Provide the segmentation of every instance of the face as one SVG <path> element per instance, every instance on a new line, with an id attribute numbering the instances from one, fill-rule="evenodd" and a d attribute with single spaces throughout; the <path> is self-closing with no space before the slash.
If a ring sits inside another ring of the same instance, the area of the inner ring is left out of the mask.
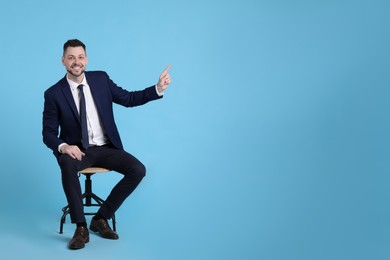
<path id="1" fill-rule="evenodd" d="M 80 47 L 68 47 L 65 52 L 63 57 L 62 58 L 62 62 L 64 66 L 65 66 L 68 73 L 68 76 L 75 81 L 79 82 L 83 79 L 83 75 L 87 64 L 88 58 L 83 48 L 84 47 L 78 46 Z"/>

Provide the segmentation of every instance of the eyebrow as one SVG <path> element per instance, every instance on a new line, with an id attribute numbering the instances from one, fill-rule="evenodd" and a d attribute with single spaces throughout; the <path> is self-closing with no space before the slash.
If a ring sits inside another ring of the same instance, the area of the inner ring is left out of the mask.
<path id="1" fill-rule="evenodd" d="M 67 54 L 66 57 L 70 57 L 79 56 L 80 57 L 81 56 L 85 57 L 87 55 L 83 54 L 75 55 L 71 54 Z"/>

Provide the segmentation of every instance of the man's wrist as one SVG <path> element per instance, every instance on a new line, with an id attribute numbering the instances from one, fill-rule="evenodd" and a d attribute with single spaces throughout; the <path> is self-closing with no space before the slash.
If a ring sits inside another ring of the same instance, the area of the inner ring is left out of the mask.
<path id="1" fill-rule="evenodd" d="M 58 149 L 59 153 L 63 153 L 61 149 L 65 144 L 66 146 L 66 143 L 61 143 L 58 147 Z"/>
<path id="2" fill-rule="evenodd" d="M 159 88 L 157 83 L 155 86 L 156 91 L 158 95 L 159 96 L 163 96 L 164 92 L 165 91 L 161 89 L 163 88 Z"/>

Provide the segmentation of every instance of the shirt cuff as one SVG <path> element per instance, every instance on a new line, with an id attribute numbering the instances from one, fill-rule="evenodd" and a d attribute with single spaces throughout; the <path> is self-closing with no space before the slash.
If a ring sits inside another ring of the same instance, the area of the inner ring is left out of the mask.
<path id="1" fill-rule="evenodd" d="M 58 147 L 59 154 L 60 153 L 62 153 L 61 148 L 67 143 L 61 143 Z"/>
<path id="2" fill-rule="evenodd" d="M 164 91 L 160 92 L 159 91 L 156 83 L 155 88 L 158 95 L 159 96 L 163 96 L 164 95 Z"/>

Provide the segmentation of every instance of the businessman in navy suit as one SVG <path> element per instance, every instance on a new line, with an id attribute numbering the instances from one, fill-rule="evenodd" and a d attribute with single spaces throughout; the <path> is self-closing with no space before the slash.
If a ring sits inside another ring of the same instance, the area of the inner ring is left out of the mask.
<path id="1" fill-rule="evenodd" d="M 108 168 L 123 175 L 123 177 L 116 185 L 91 221 L 90 226 L 91 230 L 100 234 L 103 238 L 112 239 L 119 239 L 118 234 L 110 228 L 108 221 L 124 201 L 135 189 L 145 175 L 145 167 L 138 159 L 124 150 L 118 130 L 115 123 L 113 111 L 113 103 L 128 107 L 138 106 L 154 100 L 162 98 L 164 92 L 170 83 L 169 66 L 161 73 L 157 84 L 140 91 L 128 91 L 116 85 L 105 72 L 99 71 L 89 72 L 85 71 L 88 60 L 85 44 L 76 39 L 64 43 L 62 62 L 67 71 L 66 76 L 44 92 L 43 129 L 43 142 L 53 151 L 61 170 L 62 184 L 70 209 L 71 222 L 76 224 L 76 229 L 73 237 L 69 243 L 69 249 L 79 249 L 84 247 L 89 240 L 89 233 L 84 213 L 81 188 L 77 172 L 85 168 L 93 166 Z"/>

